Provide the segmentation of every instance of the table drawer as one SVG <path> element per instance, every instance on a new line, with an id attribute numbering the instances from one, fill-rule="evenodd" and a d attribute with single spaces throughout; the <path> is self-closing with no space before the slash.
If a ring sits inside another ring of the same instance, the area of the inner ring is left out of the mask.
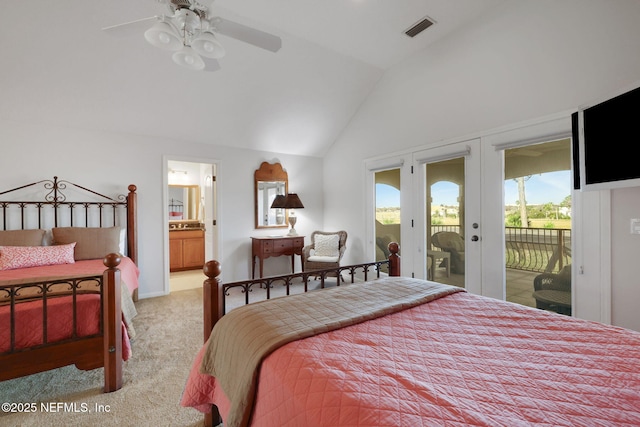
<path id="1" fill-rule="evenodd" d="M 265 241 L 261 241 L 261 252 L 265 254 L 269 254 L 273 253 L 273 241 L 269 240 Z"/>
<path id="2" fill-rule="evenodd" d="M 275 240 L 274 243 L 274 250 L 277 252 L 281 252 L 292 248 L 293 246 L 293 241 L 290 239 L 284 239 L 280 240 Z"/>

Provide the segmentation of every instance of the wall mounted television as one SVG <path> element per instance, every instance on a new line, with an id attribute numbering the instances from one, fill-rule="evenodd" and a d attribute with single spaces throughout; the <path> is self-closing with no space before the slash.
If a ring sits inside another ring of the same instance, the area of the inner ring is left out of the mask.
<path id="1" fill-rule="evenodd" d="M 598 190 L 640 186 L 640 162 L 634 156 L 640 146 L 640 87 L 636 88 L 594 105 L 582 108 L 572 116 L 573 136 L 574 188 L 584 190 Z"/>

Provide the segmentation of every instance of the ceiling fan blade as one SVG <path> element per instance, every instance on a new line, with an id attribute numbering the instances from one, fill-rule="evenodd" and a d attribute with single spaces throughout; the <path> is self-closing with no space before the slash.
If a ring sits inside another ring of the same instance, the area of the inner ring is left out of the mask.
<path id="1" fill-rule="evenodd" d="M 221 34 L 253 45 L 272 52 L 276 52 L 282 47 L 282 42 L 280 38 L 276 36 L 241 24 L 218 17 L 213 20 L 214 26 L 214 30 Z"/>
<path id="2" fill-rule="evenodd" d="M 212 58 L 202 57 L 203 62 L 204 60 L 205 66 L 204 71 L 216 71 L 220 69 L 221 68 L 218 60 Z"/>
<path id="3" fill-rule="evenodd" d="M 158 16 L 144 18 L 129 22 L 102 28 L 102 30 L 111 35 L 118 36 L 125 36 L 138 35 L 150 27 L 149 21 L 159 20 L 161 18 Z"/>

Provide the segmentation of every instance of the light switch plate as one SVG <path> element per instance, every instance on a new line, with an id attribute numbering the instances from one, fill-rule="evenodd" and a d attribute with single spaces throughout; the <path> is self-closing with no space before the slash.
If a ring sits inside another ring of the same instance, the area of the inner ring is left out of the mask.
<path id="1" fill-rule="evenodd" d="M 631 231 L 630 229 L 631 234 L 640 234 L 640 219 L 636 218 L 635 219 L 631 219 L 630 225 Z"/>

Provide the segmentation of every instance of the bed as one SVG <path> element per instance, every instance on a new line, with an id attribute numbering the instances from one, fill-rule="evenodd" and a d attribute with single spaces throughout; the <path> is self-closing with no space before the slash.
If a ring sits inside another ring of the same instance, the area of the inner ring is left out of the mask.
<path id="1" fill-rule="evenodd" d="M 122 365 L 132 354 L 131 341 L 135 335 L 133 320 L 136 314 L 135 305 L 137 298 L 139 270 L 137 266 L 136 207 L 136 185 L 129 185 L 127 194 L 112 198 L 55 176 L 52 180 L 42 180 L 0 192 L 0 367 L 0 381 L 16 378 L 69 365 L 85 370 L 104 368 L 104 392 L 111 392 L 122 388 Z"/>
<path id="2" fill-rule="evenodd" d="M 213 313 L 207 314 L 209 303 L 205 302 L 205 321 L 215 325 L 194 360 L 180 403 L 206 413 L 206 424 L 215 425 L 223 420 L 225 426 L 522 426 L 527 425 L 576 426 L 640 425 L 640 333 L 468 293 L 463 289 L 423 280 L 390 275 L 379 279 L 258 302 L 231 310 L 216 321 L 225 308 L 219 300 L 225 289 L 215 278 L 219 265 L 205 266 L 205 298 L 212 298 Z"/>

